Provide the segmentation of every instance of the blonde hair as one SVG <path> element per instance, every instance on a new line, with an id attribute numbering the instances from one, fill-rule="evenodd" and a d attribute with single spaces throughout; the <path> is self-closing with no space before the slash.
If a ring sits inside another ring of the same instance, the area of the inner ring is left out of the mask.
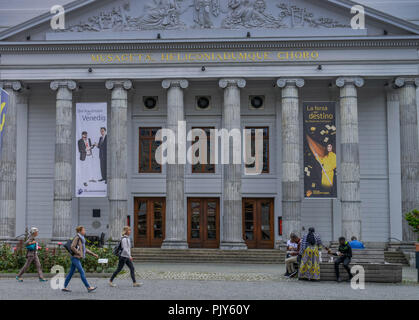
<path id="1" fill-rule="evenodd" d="M 123 230 L 122 235 L 127 235 L 125 234 L 129 231 L 127 230 L 131 230 L 131 227 L 129 226 L 124 226 Z"/>
<path id="2" fill-rule="evenodd" d="M 79 226 L 77 227 L 76 228 L 76 232 L 79 233 L 83 230 L 81 229 L 85 229 L 84 228 L 83 226 Z"/>

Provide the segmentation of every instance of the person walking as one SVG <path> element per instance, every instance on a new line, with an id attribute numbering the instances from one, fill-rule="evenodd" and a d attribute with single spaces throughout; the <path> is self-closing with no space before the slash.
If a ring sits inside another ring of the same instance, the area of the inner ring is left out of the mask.
<path id="1" fill-rule="evenodd" d="M 84 226 L 79 226 L 75 229 L 77 233 L 72 242 L 71 247 L 73 254 L 71 257 L 71 265 L 70 270 L 65 280 L 64 287 L 61 291 L 68 292 L 72 292 L 67 287 L 76 269 L 78 270 L 83 283 L 86 287 L 89 293 L 94 291 L 98 287 L 91 287 L 86 279 L 84 270 L 80 261 L 86 257 L 86 253 L 98 258 L 98 255 L 92 252 L 88 249 L 86 247 L 85 233 L 86 233 Z"/>
<path id="2" fill-rule="evenodd" d="M 15 279 L 19 282 L 23 282 L 22 276 L 27 270 L 34 261 L 38 273 L 39 281 L 44 282 L 48 281 L 43 277 L 42 268 L 38 256 L 38 244 L 36 238 L 39 232 L 35 226 L 30 229 L 30 234 L 28 238 L 24 243 L 27 250 L 26 257 L 26 262 L 22 269 L 21 269 Z"/>
<path id="3" fill-rule="evenodd" d="M 129 237 L 131 233 L 131 228 L 128 226 L 124 226 L 120 244 L 122 250 L 119 256 L 119 260 L 118 267 L 112 275 L 109 281 L 109 286 L 113 287 L 117 286 L 113 283 L 114 278 L 120 273 L 124 266 L 126 264 L 130 270 L 131 279 L 132 279 L 134 288 L 141 286 L 141 283 L 137 283 L 135 277 L 135 270 L 134 266 L 132 262 L 133 259 L 131 255 L 131 243 Z"/>
<path id="4" fill-rule="evenodd" d="M 319 250 L 322 246 L 322 242 L 320 236 L 315 233 L 315 229 L 311 226 L 308 233 L 304 235 L 300 248 L 301 261 L 298 276 L 299 280 L 320 280 L 320 265 Z"/>

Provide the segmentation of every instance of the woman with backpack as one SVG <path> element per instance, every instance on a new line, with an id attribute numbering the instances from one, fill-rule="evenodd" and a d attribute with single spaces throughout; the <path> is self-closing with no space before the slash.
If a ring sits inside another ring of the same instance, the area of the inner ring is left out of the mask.
<path id="1" fill-rule="evenodd" d="M 128 226 L 124 226 L 122 236 L 116 253 L 119 257 L 119 262 L 118 266 L 116 270 L 112 275 L 110 279 L 109 284 L 112 288 L 116 286 L 113 282 L 114 278 L 120 273 L 124 266 L 126 264 L 130 270 L 131 279 L 132 279 L 134 288 L 141 286 L 141 283 L 137 283 L 135 277 L 135 271 L 134 266 L 132 262 L 133 259 L 131 255 L 131 243 L 129 237 L 131 233 L 131 228 Z"/>
<path id="2" fill-rule="evenodd" d="M 315 232 L 315 228 L 311 227 L 308 233 L 304 235 L 302 241 L 300 249 L 301 263 L 300 262 L 299 272 L 298 276 L 299 280 L 320 280 L 320 265 L 319 250 L 321 250 L 322 244 L 320 236 Z"/>
<path id="3" fill-rule="evenodd" d="M 85 229 L 83 226 L 79 226 L 75 229 L 77 233 L 72 242 L 71 247 L 72 254 L 71 259 L 71 265 L 70 270 L 65 280 L 64 287 L 61 291 L 68 292 L 72 292 L 67 287 L 76 269 L 79 271 L 82 281 L 86 287 L 89 293 L 94 291 L 97 287 L 91 287 L 86 279 L 84 270 L 80 261 L 85 258 L 86 253 L 98 258 L 98 255 L 92 252 L 86 247 L 85 233 Z"/>
<path id="4" fill-rule="evenodd" d="M 38 235 L 38 229 L 35 227 L 31 227 L 30 234 L 28 238 L 24 243 L 25 247 L 26 247 L 27 251 L 26 257 L 27 259 L 25 264 L 16 277 L 17 282 L 23 282 L 23 279 L 20 277 L 23 275 L 33 262 L 34 262 L 37 270 L 40 282 L 44 282 L 48 281 L 43 277 L 42 268 L 38 256 L 38 244 L 36 238 Z"/>

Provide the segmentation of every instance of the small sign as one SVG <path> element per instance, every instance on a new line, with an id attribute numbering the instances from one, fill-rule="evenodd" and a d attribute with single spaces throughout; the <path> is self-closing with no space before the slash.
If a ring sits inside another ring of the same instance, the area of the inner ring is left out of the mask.
<path id="1" fill-rule="evenodd" d="M 108 263 L 108 259 L 98 259 L 98 263 L 101 264 L 107 264 Z"/>

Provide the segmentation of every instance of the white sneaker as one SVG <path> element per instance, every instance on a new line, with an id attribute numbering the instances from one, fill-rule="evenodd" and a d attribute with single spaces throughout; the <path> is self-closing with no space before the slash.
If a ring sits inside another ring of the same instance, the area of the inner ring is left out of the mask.
<path id="1" fill-rule="evenodd" d="M 139 282 L 135 283 L 134 282 L 133 287 L 139 287 L 143 285 L 142 283 L 137 283 Z"/>
<path id="2" fill-rule="evenodd" d="M 109 281 L 109 285 L 112 287 L 116 287 L 116 284 L 112 283 L 114 282 Z"/>

